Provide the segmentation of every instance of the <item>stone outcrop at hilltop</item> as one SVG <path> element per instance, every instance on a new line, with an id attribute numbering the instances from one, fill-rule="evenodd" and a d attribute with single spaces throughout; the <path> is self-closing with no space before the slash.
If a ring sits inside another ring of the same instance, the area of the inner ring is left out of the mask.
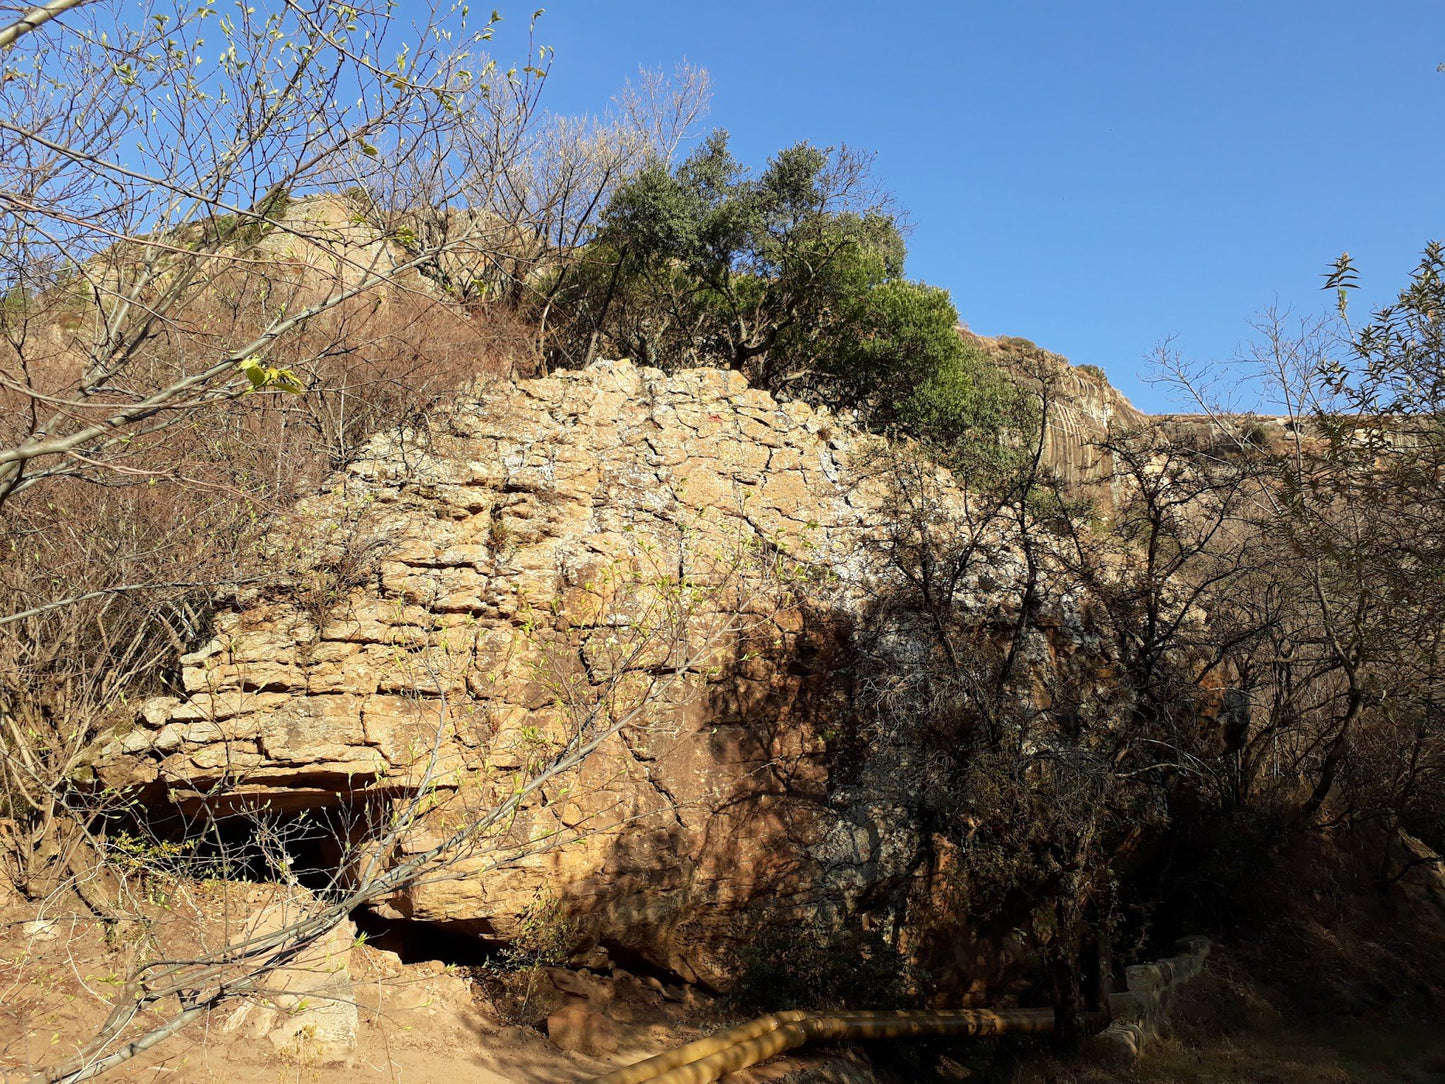
<path id="1" fill-rule="evenodd" d="M 184 806 L 264 804 L 273 810 L 356 809 L 380 795 L 399 802 L 427 787 L 427 810 L 403 847 L 415 853 L 500 800 L 601 701 L 616 711 L 647 700 L 638 724 L 605 741 L 576 776 L 550 782 L 523 811 L 443 878 L 390 898 L 383 913 L 503 939 L 520 937 L 543 909 L 566 927 L 575 948 L 597 943 L 642 956 L 684 977 L 724 986 L 760 923 L 824 922 L 847 911 L 902 911 L 929 888 L 928 835 L 916 811 L 920 753 L 904 737 L 859 743 L 856 700 L 870 670 L 905 671 L 926 649 L 926 635 L 877 605 L 898 584 L 884 542 L 893 514 L 887 448 L 828 413 L 774 400 L 733 373 L 701 369 L 670 375 L 606 361 L 581 372 L 484 388 L 416 431 L 376 438 L 275 543 L 281 582 L 217 616 L 214 639 L 181 660 L 185 695 L 149 700 L 101 767 L 105 781 Z M 1004 545 L 973 595 L 981 613 L 994 616 L 1017 569 Z M 939 502 L 960 500 L 945 474 L 931 477 Z M 1078 622 L 1063 614 L 1054 626 L 1067 636 Z"/>
<path id="2" fill-rule="evenodd" d="M 979 347 L 988 358 L 1024 389 L 1037 392 L 1045 383 L 1049 388 L 1050 410 L 1045 434 L 1044 465 L 1056 473 L 1068 486 L 1105 504 L 1117 499 L 1117 479 L 1113 457 L 1103 445 L 1110 436 L 1143 428 L 1151 420 L 1110 384 L 1102 372 L 1094 368 L 1071 365 L 1066 358 L 1038 347 L 1028 340 L 1012 337 L 983 337 L 961 329 L 964 338 Z"/>

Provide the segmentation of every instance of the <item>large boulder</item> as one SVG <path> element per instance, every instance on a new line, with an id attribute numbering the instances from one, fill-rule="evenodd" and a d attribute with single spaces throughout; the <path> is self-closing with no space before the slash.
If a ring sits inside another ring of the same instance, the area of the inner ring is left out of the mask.
<path id="1" fill-rule="evenodd" d="M 360 853 L 402 808 L 418 814 L 385 861 L 421 852 L 497 808 L 578 732 L 628 718 L 576 771 L 554 778 L 451 859 L 446 873 L 392 894 L 382 913 L 510 941 L 551 940 L 639 955 L 687 979 L 725 985 L 762 924 L 787 930 L 914 892 L 927 839 L 913 808 L 919 768 L 904 741 L 879 750 L 856 740 L 854 701 L 868 680 L 856 647 L 866 632 L 872 664 L 905 671 L 919 649 L 914 631 L 878 627 L 876 600 L 893 586 L 885 545 L 895 497 L 879 443 L 833 414 L 774 400 L 733 373 L 701 369 L 673 374 L 607 361 L 580 372 L 485 388 L 408 433 L 379 437 L 272 541 L 277 580 L 216 617 L 213 639 L 181 659 L 183 692 L 146 703 L 101 766 L 105 782 L 191 809 L 264 805 L 273 814 L 345 809 Z M 1019 573 L 1001 547 L 978 604 L 998 609 L 999 586 Z M 945 474 L 930 478 L 936 501 L 962 502 Z"/>

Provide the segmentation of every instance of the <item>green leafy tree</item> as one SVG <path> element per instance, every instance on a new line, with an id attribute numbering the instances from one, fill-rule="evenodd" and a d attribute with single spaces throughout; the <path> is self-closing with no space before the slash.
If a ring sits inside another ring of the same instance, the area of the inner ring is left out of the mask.
<path id="1" fill-rule="evenodd" d="M 746 372 L 757 385 L 776 388 L 805 382 L 816 375 L 817 349 L 854 312 L 853 299 L 870 286 L 900 273 L 904 249 L 897 227 L 869 182 L 867 160 L 847 150 L 823 150 L 802 142 L 777 154 L 760 176 L 751 177 L 730 152 L 726 132 L 716 132 L 673 170 L 657 162 L 615 193 L 605 213 L 589 275 L 580 283 L 573 305 L 582 325 L 593 325 L 562 349 L 583 362 L 600 348 L 659 366 L 720 365 Z"/>
<path id="2" fill-rule="evenodd" d="M 991 473 L 1016 466 L 1039 420 L 1038 396 L 1025 394 L 978 347 L 958 334 L 958 313 L 945 290 L 899 278 L 874 285 L 858 297 L 847 337 L 838 342 L 826 360 L 827 381 L 822 387 L 834 401 L 858 408 L 871 426 L 902 431 L 924 442 L 936 457 L 953 466 Z"/>
<path id="3" fill-rule="evenodd" d="M 1030 423 L 1025 397 L 958 334 L 959 315 L 945 291 L 902 278 L 906 249 L 896 221 L 869 176 L 869 160 L 847 149 L 821 149 L 802 142 L 780 152 L 755 177 L 730 153 L 727 132 L 715 132 L 674 169 L 657 161 L 618 190 L 606 209 L 599 235 L 576 269 L 552 346 L 555 362 L 581 364 L 600 353 L 621 354 L 663 369 L 718 365 L 745 373 L 753 385 L 837 407 L 857 409 L 867 425 L 918 435 L 947 458 L 966 442 L 1004 454 L 1010 442 L 1002 434 L 1024 432 Z"/>

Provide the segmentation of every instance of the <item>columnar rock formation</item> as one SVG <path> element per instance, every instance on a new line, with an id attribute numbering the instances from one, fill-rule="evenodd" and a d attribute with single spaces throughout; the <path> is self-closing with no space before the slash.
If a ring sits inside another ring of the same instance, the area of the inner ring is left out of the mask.
<path id="1" fill-rule="evenodd" d="M 1025 339 L 984 337 L 962 330 L 964 337 L 979 348 L 1020 386 L 1033 392 L 1047 386 L 1049 412 L 1044 437 L 1044 464 L 1073 489 L 1105 504 L 1116 497 L 1115 463 L 1105 445 L 1109 438 L 1146 427 L 1151 418 L 1138 410 L 1112 385 L 1098 368 L 1073 366 L 1064 357 L 1042 349 Z"/>
<path id="2" fill-rule="evenodd" d="M 359 809 L 377 796 L 426 806 L 401 850 L 419 851 L 498 803 L 579 728 L 640 708 L 635 724 L 607 740 L 576 774 L 551 781 L 445 876 L 389 899 L 385 913 L 500 938 L 520 937 L 542 920 L 559 924 L 576 947 L 598 942 L 644 956 L 686 978 L 724 984 L 760 921 L 814 919 L 915 891 L 925 831 L 905 806 L 916 775 L 904 743 L 840 763 L 862 673 L 851 662 L 856 629 L 893 582 L 882 550 L 892 497 L 877 443 L 831 415 L 748 388 L 738 374 L 706 370 L 667 374 L 607 361 L 582 372 L 485 388 L 417 430 L 377 440 L 273 542 L 279 582 L 217 617 L 213 639 L 181 660 L 185 694 L 148 701 L 101 768 L 106 781 L 191 807 L 262 804 L 272 810 Z M 899 670 L 918 648 L 908 631 L 868 629 Z M 1004 548 L 989 573 L 997 587 L 1016 573 Z M 933 478 L 939 501 L 959 500 L 944 475 Z"/>

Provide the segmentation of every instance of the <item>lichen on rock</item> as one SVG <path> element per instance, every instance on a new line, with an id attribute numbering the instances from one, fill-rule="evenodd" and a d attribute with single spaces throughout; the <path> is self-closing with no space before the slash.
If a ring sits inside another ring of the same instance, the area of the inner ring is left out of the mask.
<path id="1" fill-rule="evenodd" d="M 845 914 L 867 901 L 908 892 L 926 835 L 903 801 L 916 769 L 904 742 L 842 767 L 836 733 L 854 709 L 858 636 L 896 575 L 881 554 L 890 517 L 889 479 L 877 467 L 878 440 L 828 412 L 774 400 L 729 371 L 695 370 L 670 375 L 617 360 L 545 378 L 482 387 L 415 429 L 379 436 L 271 541 L 286 575 L 217 616 L 212 640 L 181 659 L 183 694 L 149 701 L 100 767 L 106 782 L 191 807 L 253 803 L 284 811 L 412 800 L 427 787 L 426 809 L 393 857 L 420 852 L 495 805 L 594 713 L 638 709 L 634 723 L 604 741 L 574 775 L 544 785 L 513 818 L 437 877 L 395 893 L 381 912 L 511 940 L 540 894 L 560 899 L 579 947 L 600 942 L 632 951 L 685 978 L 726 986 L 758 924 Z M 905 625 L 867 629 L 872 657 L 905 669 L 920 632 Z M 932 484 L 943 502 L 963 500 L 943 471 Z M 990 575 L 1015 576 L 1004 549 Z"/>

